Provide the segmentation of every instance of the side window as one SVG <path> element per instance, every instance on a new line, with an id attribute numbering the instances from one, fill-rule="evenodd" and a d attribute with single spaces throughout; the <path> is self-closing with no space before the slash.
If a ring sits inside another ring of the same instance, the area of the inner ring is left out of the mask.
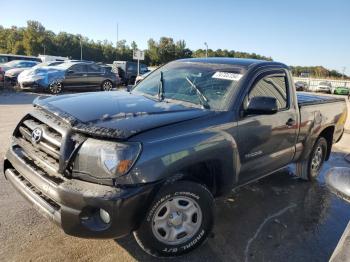
<path id="1" fill-rule="evenodd" d="M 25 62 L 21 62 L 19 63 L 14 67 L 19 68 L 27 67 L 27 63 Z"/>
<path id="2" fill-rule="evenodd" d="M 100 66 L 93 64 L 89 65 L 87 65 L 88 71 L 90 73 L 98 73 L 102 72 L 102 68 Z"/>
<path id="3" fill-rule="evenodd" d="M 147 67 L 147 66 L 142 64 L 141 66 L 140 64 L 140 73 L 143 74 L 149 71 Z"/>
<path id="4" fill-rule="evenodd" d="M 77 64 L 72 66 L 70 66 L 72 67 L 69 69 L 74 71 L 74 73 L 79 73 L 86 72 L 85 67 L 85 65 L 81 64 Z"/>
<path id="5" fill-rule="evenodd" d="M 288 108 L 288 92 L 287 88 L 286 77 L 281 75 L 270 75 L 272 76 L 267 76 L 259 80 L 253 87 L 250 91 L 244 102 L 244 108 L 246 108 L 251 98 L 259 96 L 276 98 L 278 107 L 279 110 L 283 110 Z"/>
<path id="6" fill-rule="evenodd" d="M 8 58 L 6 57 L 0 56 L 0 63 L 4 63 L 8 62 Z"/>
<path id="7" fill-rule="evenodd" d="M 128 63 L 127 70 L 129 72 L 134 72 L 135 71 L 136 73 L 137 69 L 137 64 L 131 63 L 129 65 Z"/>
<path id="8" fill-rule="evenodd" d="M 25 65 L 25 67 L 32 67 L 37 64 L 34 62 L 29 61 L 31 62 L 26 62 Z"/>
<path id="9" fill-rule="evenodd" d="M 158 94 L 158 91 L 160 83 L 160 73 L 158 72 L 154 73 L 151 74 L 151 75 L 147 77 L 147 81 L 148 80 L 146 85 L 141 83 L 143 83 L 143 81 L 139 84 L 141 86 L 137 86 L 137 91 L 140 91 L 150 95 L 154 95 Z"/>

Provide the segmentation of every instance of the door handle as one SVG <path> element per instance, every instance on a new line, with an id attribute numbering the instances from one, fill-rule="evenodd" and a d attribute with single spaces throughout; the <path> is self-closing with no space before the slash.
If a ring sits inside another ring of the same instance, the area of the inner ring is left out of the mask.
<path id="1" fill-rule="evenodd" d="M 293 119 L 291 118 L 290 117 L 286 123 L 287 127 L 290 128 L 294 125 L 295 125 L 296 121 Z"/>

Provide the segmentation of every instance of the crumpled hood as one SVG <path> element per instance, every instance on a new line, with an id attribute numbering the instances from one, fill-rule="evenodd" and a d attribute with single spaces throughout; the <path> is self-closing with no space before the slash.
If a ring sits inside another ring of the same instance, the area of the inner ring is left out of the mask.
<path id="1" fill-rule="evenodd" d="M 18 81 L 19 83 L 32 81 L 36 81 L 40 80 L 43 86 L 47 86 L 54 81 L 59 80 L 63 80 L 65 77 L 65 70 L 63 69 L 50 66 L 46 66 L 44 67 L 36 67 L 26 70 L 20 73 L 18 77 Z"/>
<path id="2" fill-rule="evenodd" d="M 97 92 L 57 96 L 44 99 L 36 99 L 33 104 L 38 107 L 43 108 L 64 119 L 76 130 L 80 132 L 98 136 L 122 139 L 126 139 L 135 134 L 158 127 L 189 120 L 207 115 L 211 111 L 186 106 L 179 104 L 155 101 L 138 94 L 131 93 L 124 91 L 113 91 L 111 92 Z"/>

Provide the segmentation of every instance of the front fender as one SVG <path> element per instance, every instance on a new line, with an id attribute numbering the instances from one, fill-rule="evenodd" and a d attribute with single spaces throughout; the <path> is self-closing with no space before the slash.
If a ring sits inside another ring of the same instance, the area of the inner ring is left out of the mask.
<path id="1" fill-rule="evenodd" d="M 217 179 L 220 183 L 220 191 L 229 191 L 237 181 L 239 171 L 240 167 L 236 143 L 231 135 L 223 131 L 206 130 L 167 138 L 144 143 L 142 153 L 136 164 L 129 174 L 130 178 L 133 183 L 150 183 L 162 180 L 166 180 L 172 176 L 180 173 L 187 168 L 202 163 L 216 161 L 219 163 L 221 172 L 215 174 Z"/>

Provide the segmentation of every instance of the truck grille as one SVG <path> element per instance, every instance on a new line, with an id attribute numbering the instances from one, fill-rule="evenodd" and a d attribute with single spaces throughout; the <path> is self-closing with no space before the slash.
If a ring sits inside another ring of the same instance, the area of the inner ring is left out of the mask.
<path id="1" fill-rule="evenodd" d="M 46 124 L 35 118 L 29 115 L 21 123 L 17 128 L 14 135 L 14 141 L 17 145 L 23 152 L 26 158 L 30 159 L 39 168 L 46 171 L 49 174 L 57 175 L 59 171 L 60 155 L 62 140 L 62 134 L 57 131 Z M 34 130 L 38 131 L 39 135 L 35 136 L 36 140 L 32 136 Z"/>

